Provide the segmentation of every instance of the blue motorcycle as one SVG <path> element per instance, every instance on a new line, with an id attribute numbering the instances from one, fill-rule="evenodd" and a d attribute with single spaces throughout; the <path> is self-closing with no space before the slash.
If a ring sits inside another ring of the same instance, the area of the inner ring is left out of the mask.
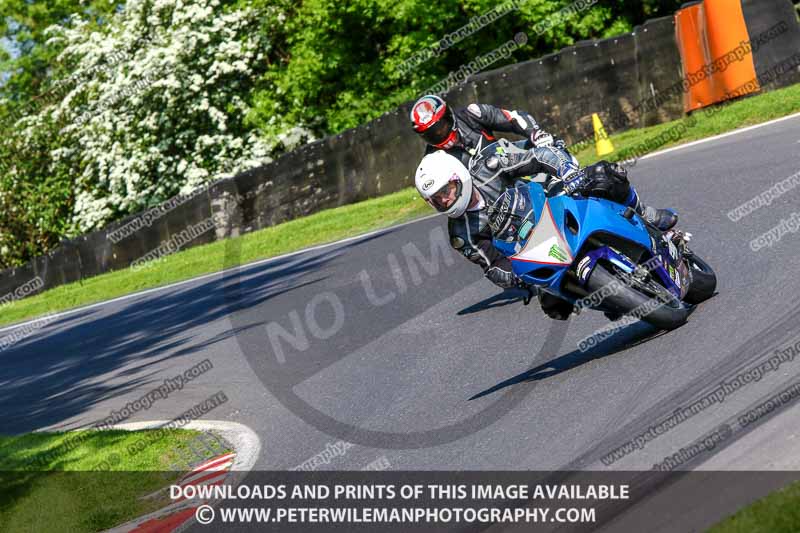
<path id="1" fill-rule="evenodd" d="M 514 272 L 526 283 L 573 303 L 578 309 L 591 308 L 613 315 L 633 316 L 661 329 L 672 330 L 684 324 L 695 305 L 713 296 L 716 286 L 716 275 L 709 265 L 688 248 L 689 234 L 676 230 L 662 232 L 642 219 L 633 209 L 604 199 L 576 197 L 564 193 L 561 183 L 556 181 L 547 190 L 538 182 L 521 182 L 504 193 L 492 209 L 494 246 L 511 260 Z M 480 154 L 494 153 L 499 147 L 490 144 Z"/>

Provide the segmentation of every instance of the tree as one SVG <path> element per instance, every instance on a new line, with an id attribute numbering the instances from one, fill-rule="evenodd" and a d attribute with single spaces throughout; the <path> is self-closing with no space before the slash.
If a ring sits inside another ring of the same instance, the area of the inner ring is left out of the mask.
<path id="1" fill-rule="evenodd" d="M 45 2 L 32 2 L 28 0 L 6 0 L 0 4 L 0 38 L 7 42 L 13 54 L 5 48 L 0 48 L 0 72 L 8 73 L 8 79 L 0 88 L 0 97 L 5 98 L 8 105 L 18 104 L 23 105 L 42 92 L 42 82 L 46 80 L 48 72 L 56 66 L 54 60 L 59 51 L 56 46 L 48 46 L 45 30 L 53 24 L 69 24 L 73 14 L 79 14 L 87 21 L 96 26 L 103 24 L 109 16 L 120 9 L 123 3 L 112 0 L 53 0 Z"/>
<path id="2" fill-rule="evenodd" d="M 191 3 L 131 0 L 124 9 L 98 26 L 77 16 L 44 32 L 48 43 L 62 50 L 54 60 L 64 67 L 48 72 L 47 90 L 23 116 L 15 116 L 11 134 L 0 139 L 0 160 L 5 168 L 0 177 L 0 255 L 4 264 L 15 264 L 54 246 L 61 238 L 97 229 L 110 221 L 161 202 L 178 193 L 187 193 L 209 182 L 267 162 L 274 148 L 243 123 L 249 109 L 247 98 L 255 80 L 264 73 L 264 44 L 255 28 L 266 14 L 253 9 L 221 4 L 218 0 L 195 0 Z"/>
<path id="3" fill-rule="evenodd" d="M 303 0 L 130 0 L 125 3 L 113 0 L 8 0 L 0 6 L 0 38 L 9 39 L 16 56 L 0 51 L 1 71 L 10 77 L 0 84 L 0 125 L 5 133 L 0 139 L 0 266 L 16 265 L 53 248 L 63 238 L 91 230 L 209 182 L 259 164 L 303 142 L 357 126 L 413 98 L 476 57 L 496 49 L 522 31 L 530 38 L 507 62 L 531 59 L 588 38 L 601 38 L 628 31 L 649 17 L 671 14 L 679 2 L 660 0 L 598 2 L 538 34 L 532 30 L 573 0 Z M 483 15 L 500 9 L 505 14 L 485 25 L 474 26 L 445 47 L 436 48 L 442 39 Z M 426 56 L 410 70 L 403 67 L 420 53 Z"/>
<path id="4" fill-rule="evenodd" d="M 672 13 L 681 2 L 669 0 L 599 2 L 539 35 L 533 35 L 532 27 L 571 4 L 573 0 L 507 0 L 447 0 L 439 2 L 419 0 L 308 0 L 292 9 L 276 45 L 281 49 L 276 62 L 270 64 L 256 92 L 250 120 L 269 138 L 277 131 L 299 124 L 310 128 L 318 135 L 334 133 L 356 126 L 418 96 L 423 91 L 473 59 L 501 46 L 519 32 L 527 32 L 530 40 L 508 62 L 531 59 L 573 44 L 578 40 L 605 37 L 629 31 L 647 18 Z M 508 13 L 431 57 L 406 74 L 400 68 L 404 61 L 435 46 L 439 40 L 468 24 L 473 18 L 506 6 Z"/>

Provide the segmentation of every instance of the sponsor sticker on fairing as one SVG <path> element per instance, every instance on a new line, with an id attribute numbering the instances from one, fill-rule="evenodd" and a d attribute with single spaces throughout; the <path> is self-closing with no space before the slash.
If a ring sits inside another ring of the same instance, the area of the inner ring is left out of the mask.
<path id="1" fill-rule="evenodd" d="M 587 280 L 590 270 L 588 267 L 591 260 L 590 257 L 586 256 L 578 263 L 577 272 L 579 278 L 582 282 Z"/>

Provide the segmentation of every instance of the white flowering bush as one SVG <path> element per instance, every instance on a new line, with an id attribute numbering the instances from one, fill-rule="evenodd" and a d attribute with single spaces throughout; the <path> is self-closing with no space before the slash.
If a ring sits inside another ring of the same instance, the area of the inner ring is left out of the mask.
<path id="1" fill-rule="evenodd" d="M 283 14 L 220 4 L 219 0 L 132 0 L 99 31 L 75 16 L 68 23 L 47 28 L 48 44 L 61 49 L 40 108 L 16 120 L 11 132 L 0 141 L 0 159 L 4 168 L 0 182 L 0 209 L 7 210 L 0 225 L 0 260 L 7 265 L 49 248 L 60 238 L 94 230 L 119 217 L 145 209 L 180 193 L 188 193 L 204 184 L 268 162 L 275 151 L 289 149 L 311 137 L 305 129 L 295 126 L 266 137 L 245 124 L 250 90 L 266 70 L 264 33 L 256 31 L 265 16 L 278 17 Z M 36 217 L 27 216 L 29 227 L 13 221 L 10 212 L 29 202 L 38 203 Z"/>

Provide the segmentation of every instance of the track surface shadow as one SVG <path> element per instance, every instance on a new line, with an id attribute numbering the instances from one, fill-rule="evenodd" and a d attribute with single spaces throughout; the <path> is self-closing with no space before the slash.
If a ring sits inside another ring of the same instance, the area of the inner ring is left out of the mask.
<path id="1" fill-rule="evenodd" d="M 525 293 L 520 290 L 513 289 L 501 292 L 465 308 L 457 312 L 457 315 L 462 316 L 476 313 L 524 301 Z"/>
<path id="2" fill-rule="evenodd" d="M 469 398 L 470 401 L 522 383 L 540 381 L 553 377 L 595 360 L 619 353 L 634 347 L 646 341 L 664 334 L 643 322 L 637 322 L 622 329 L 614 335 L 585 351 L 577 349 L 528 370 L 501 382 Z"/>
<path id="3" fill-rule="evenodd" d="M 260 326 L 252 321 L 202 339 L 198 338 L 204 325 L 224 318 L 234 311 L 256 307 L 281 294 L 325 281 L 327 276 L 316 272 L 352 247 L 378 236 L 371 236 L 338 248 L 332 253 L 328 251 L 297 257 L 285 257 L 266 264 L 243 267 L 197 285 L 165 291 L 157 298 L 132 299 L 106 316 L 101 316 L 105 309 L 85 310 L 58 320 L 0 353 L 0 365 L 3 369 L 0 387 L 0 434 L 18 434 L 57 424 L 91 410 L 100 402 L 124 395 L 136 389 L 145 391 L 162 383 L 164 378 L 163 370 L 157 371 L 159 363 L 195 354 L 212 345 L 233 337 L 242 330 Z M 96 328 L 96 320 L 102 320 L 103 328 Z M 97 421 L 93 419 L 80 422 L 89 425 Z M 233 291 L 235 299 L 228 297 Z"/>

